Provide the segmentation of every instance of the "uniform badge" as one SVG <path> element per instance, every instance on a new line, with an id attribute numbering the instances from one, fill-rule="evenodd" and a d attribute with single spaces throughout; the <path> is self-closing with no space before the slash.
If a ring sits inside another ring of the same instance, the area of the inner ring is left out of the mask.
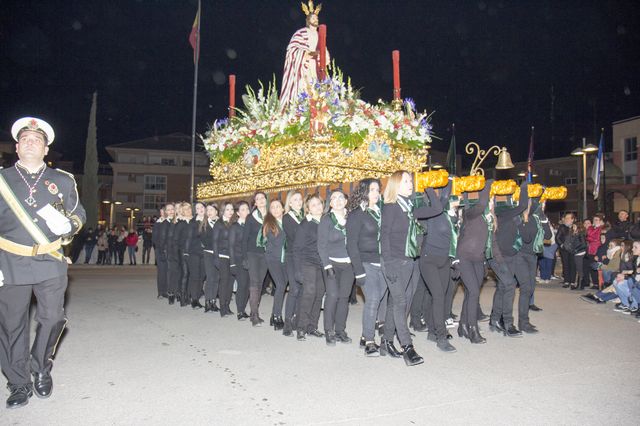
<path id="1" fill-rule="evenodd" d="M 54 195 L 58 194 L 59 191 L 57 186 L 55 183 L 51 182 L 47 187 L 49 191 L 52 195 Z"/>

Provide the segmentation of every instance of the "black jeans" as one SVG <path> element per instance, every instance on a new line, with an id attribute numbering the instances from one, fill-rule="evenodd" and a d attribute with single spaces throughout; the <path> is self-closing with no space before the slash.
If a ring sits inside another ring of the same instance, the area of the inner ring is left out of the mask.
<path id="1" fill-rule="evenodd" d="M 336 274 L 330 277 L 325 269 L 325 275 L 326 297 L 325 297 L 323 318 L 325 331 L 334 331 L 337 333 L 341 333 L 345 331 L 349 305 L 349 299 L 354 280 L 354 275 L 351 263 L 339 263 L 331 261 L 332 268 Z"/>
<path id="2" fill-rule="evenodd" d="M 458 266 L 460 273 L 461 279 L 464 285 L 464 299 L 460 319 L 460 324 L 471 326 L 477 326 L 480 289 L 484 279 L 485 273 L 484 261 L 476 261 L 460 260 Z"/>
<path id="3" fill-rule="evenodd" d="M 385 340 L 393 341 L 394 335 L 397 333 L 401 346 L 413 344 L 407 323 L 407 319 L 409 302 L 412 298 L 420 275 L 417 263 L 412 259 L 403 259 L 401 260 L 393 260 L 382 263 L 382 268 L 389 292 L 387 311 L 384 336 Z"/>
<path id="4" fill-rule="evenodd" d="M 515 268 L 515 275 L 519 285 L 520 291 L 518 303 L 518 319 L 520 327 L 529 323 L 529 309 L 531 296 L 534 290 L 537 265 L 537 254 L 519 253 L 516 255 Z"/>
<path id="5" fill-rule="evenodd" d="M 494 272 L 497 278 L 496 289 L 494 294 L 492 311 L 491 316 L 491 320 L 496 325 L 502 317 L 505 327 L 510 327 L 513 323 L 513 303 L 515 295 L 515 291 L 516 281 L 514 272 L 515 260 L 515 256 L 504 256 L 502 261 L 499 262 L 494 259 L 489 260 L 489 265 Z"/>
<path id="6" fill-rule="evenodd" d="M 289 290 L 287 294 L 285 306 L 285 318 L 291 319 L 297 310 L 297 306 L 302 290 L 301 284 L 295 278 L 295 266 L 293 260 L 286 260 L 285 263 L 287 274 Z"/>
<path id="7" fill-rule="evenodd" d="M 178 251 L 174 249 L 167 253 L 167 272 L 168 280 L 167 289 L 169 294 L 175 294 L 178 290 L 180 285 L 181 273 L 182 275 L 181 266 L 181 260 Z"/>
<path id="8" fill-rule="evenodd" d="M 220 307 L 230 308 L 229 307 L 231 300 L 233 289 L 233 280 L 231 275 L 230 266 L 230 260 L 227 258 L 223 258 L 219 257 L 217 260 L 217 264 L 219 275 L 220 280 L 219 285 L 219 295 Z"/>
<path id="9" fill-rule="evenodd" d="M 380 306 L 382 301 L 385 297 L 387 290 L 386 284 L 381 267 L 368 263 L 362 263 L 366 273 L 364 286 L 362 288 L 365 298 L 365 302 L 363 312 L 363 329 L 362 336 L 369 342 L 374 340 L 375 330 L 375 324 Z"/>
<path id="10" fill-rule="evenodd" d="M 147 246 L 148 245 L 143 245 L 142 259 L 142 263 L 144 264 L 148 264 L 150 260 L 150 255 L 152 247 L 151 245 Z"/>
<path id="11" fill-rule="evenodd" d="M 574 254 L 562 248 L 559 249 L 561 259 L 563 274 L 564 283 L 574 283 L 576 275 L 576 267 L 575 263 Z"/>
<path id="12" fill-rule="evenodd" d="M 66 323 L 64 311 L 64 298 L 67 285 L 67 275 L 53 278 L 34 285 L 10 285 L 6 284 L 0 288 L 0 356 L 0 367 L 11 385 L 23 385 L 31 383 L 31 372 L 44 373 L 49 372 L 52 367 L 51 359 L 55 352 L 57 343 Z M 29 312 L 32 293 L 36 295 L 37 305 L 35 319 L 37 323 L 35 340 L 29 352 L 30 337 L 30 319 Z"/>
<path id="13" fill-rule="evenodd" d="M 441 341 L 445 340 L 447 335 L 445 321 L 449 314 L 445 296 L 449 286 L 451 270 L 451 262 L 449 256 L 433 256 L 428 255 L 420 257 L 419 262 L 420 271 L 431 295 L 431 307 L 430 314 L 427 320 L 429 327 L 429 332 L 435 333 L 437 340 Z"/>
<path id="14" fill-rule="evenodd" d="M 273 281 L 275 288 L 273 294 L 274 298 L 272 310 L 272 315 L 279 317 L 282 315 L 285 293 L 287 285 L 287 273 L 285 264 L 278 259 L 269 259 L 266 261 L 269 273 Z"/>
<path id="15" fill-rule="evenodd" d="M 322 299 L 325 292 L 325 285 L 322 268 L 319 266 L 304 262 L 300 266 L 303 280 L 302 285 L 302 293 L 298 300 L 297 329 L 306 332 L 310 332 L 317 330 L 322 304 Z"/>
<path id="16" fill-rule="evenodd" d="M 410 323 L 415 328 L 420 326 L 420 320 L 424 319 L 426 322 L 431 315 L 431 296 L 427 288 L 427 286 L 423 276 L 421 276 L 417 284 L 416 289 L 412 298 L 410 301 Z"/>
<path id="17" fill-rule="evenodd" d="M 203 258 L 205 277 L 205 301 L 214 301 L 218 296 L 220 278 L 218 270 L 215 264 L 215 258 L 214 254 L 206 251 L 203 254 Z M 242 265 L 237 265 L 241 268 L 242 268 Z"/>
<path id="18" fill-rule="evenodd" d="M 200 254 L 190 254 L 188 257 L 188 262 L 187 266 L 189 271 L 188 276 L 188 297 L 192 300 L 198 300 L 202 293 L 204 271 L 203 270 L 203 256 Z"/>
<path id="19" fill-rule="evenodd" d="M 166 254 L 165 252 L 157 251 L 157 287 L 158 295 L 164 295 L 167 291 L 167 268 L 168 266 Z"/>

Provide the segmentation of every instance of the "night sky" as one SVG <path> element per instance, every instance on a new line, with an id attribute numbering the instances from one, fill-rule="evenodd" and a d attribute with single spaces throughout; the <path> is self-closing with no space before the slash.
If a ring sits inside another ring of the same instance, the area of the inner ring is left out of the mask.
<path id="1" fill-rule="evenodd" d="M 368 102 L 392 98 L 391 50 L 401 50 L 402 96 L 414 98 L 419 109 L 434 110 L 434 131 L 445 140 L 433 143 L 436 149 L 447 150 L 451 123 L 455 122 L 459 154 L 470 139 L 486 147 L 496 143 L 509 147 L 514 161 L 525 160 L 531 125 L 536 127 L 536 158 L 567 155 L 583 135 L 593 139 L 594 127 L 604 127 L 610 140 L 610 122 L 640 114 L 640 6 L 637 1 L 493 1 L 363 1 L 325 0 L 319 20 L 328 26 L 328 46 L 332 56 Z M 187 39 L 197 8 L 197 0 L 160 0 L 2 1 L 0 24 L 0 128 L 7 132 L 15 119 L 28 114 L 48 119 L 58 133 L 55 148 L 71 160 L 82 161 L 92 92 L 98 90 L 98 147 L 156 135 L 191 131 L 193 76 L 193 53 Z M 294 31 L 305 25 L 299 0 L 257 1 L 203 0 L 202 33 L 197 130 L 204 133 L 209 122 L 226 115 L 227 95 L 226 74 L 237 73 L 238 87 L 270 80 L 274 72 L 280 85 L 286 45 Z M 101 161 L 110 159 L 104 150 L 100 149 Z M 552 88 L 555 99 L 552 114 Z"/>

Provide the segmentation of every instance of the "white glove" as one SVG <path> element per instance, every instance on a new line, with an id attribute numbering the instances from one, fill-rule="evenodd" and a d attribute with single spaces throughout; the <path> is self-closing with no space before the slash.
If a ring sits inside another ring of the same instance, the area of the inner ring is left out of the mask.
<path id="1" fill-rule="evenodd" d="M 50 230 L 56 235 L 60 236 L 65 235 L 71 232 L 72 228 L 71 222 L 67 218 L 67 220 L 62 222 L 60 221 L 47 221 L 46 223 Z"/>
<path id="2" fill-rule="evenodd" d="M 1 288 L 4 284 L 4 277 L 2 272 L 0 269 L 0 286 Z"/>

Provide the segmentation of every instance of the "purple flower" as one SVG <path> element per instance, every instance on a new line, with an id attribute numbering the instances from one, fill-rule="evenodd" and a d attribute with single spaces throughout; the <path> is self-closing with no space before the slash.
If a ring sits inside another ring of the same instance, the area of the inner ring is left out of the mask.
<path id="1" fill-rule="evenodd" d="M 298 98 L 299 101 L 303 101 L 309 98 L 309 94 L 303 91 L 304 92 L 299 93 Z"/>
<path id="2" fill-rule="evenodd" d="M 229 118 L 222 118 L 224 119 L 216 120 L 215 123 L 215 129 L 218 130 L 227 125 L 229 120 L 227 119 Z"/>
<path id="3" fill-rule="evenodd" d="M 411 98 L 405 98 L 404 102 L 405 106 L 407 106 L 409 107 L 411 111 L 415 111 L 415 103 L 413 99 Z"/>
<path id="4" fill-rule="evenodd" d="M 430 133 L 433 127 L 432 126 L 427 120 L 428 119 L 424 118 L 420 121 L 420 126 L 424 129 L 426 130 L 427 134 L 431 134 Z"/>

